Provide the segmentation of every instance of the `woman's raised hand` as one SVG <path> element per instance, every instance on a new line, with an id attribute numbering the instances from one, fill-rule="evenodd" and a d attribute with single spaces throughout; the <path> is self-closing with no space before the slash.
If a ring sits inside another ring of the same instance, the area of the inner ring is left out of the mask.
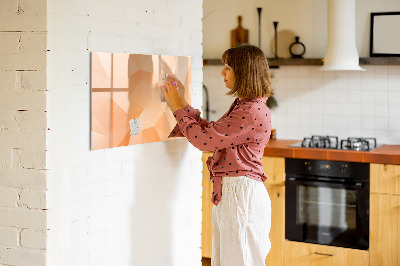
<path id="1" fill-rule="evenodd" d="M 176 80 L 172 77 L 168 76 L 164 84 L 161 88 L 162 92 L 164 93 L 164 97 L 166 101 L 167 105 L 168 105 L 172 112 L 175 112 L 176 110 L 185 108 L 186 104 L 184 107 L 181 100 L 181 98 L 182 92 L 178 92 L 184 90 L 184 87 L 180 88 L 177 79 Z"/>
<path id="2" fill-rule="evenodd" d="M 168 74 L 168 75 L 167 79 L 171 81 L 173 85 L 175 85 L 178 89 L 178 95 L 180 103 L 180 105 L 184 108 L 185 108 L 187 103 L 185 99 L 185 89 L 183 85 L 179 79 L 173 74 Z"/>

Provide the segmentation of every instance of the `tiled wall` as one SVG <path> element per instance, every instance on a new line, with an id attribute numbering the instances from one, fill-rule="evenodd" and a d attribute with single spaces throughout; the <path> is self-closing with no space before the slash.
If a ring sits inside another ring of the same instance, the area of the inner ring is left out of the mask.
<path id="1" fill-rule="evenodd" d="M 272 119 L 273 127 L 277 129 L 277 137 L 284 139 L 300 139 L 306 136 L 317 135 L 336 135 L 340 138 L 355 137 L 376 137 L 378 142 L 382 144 L 400 144 L 400 66 L 374 65 L 365 65 L 366 72 L 339 71 L 335 72 L 326 72 L 320 71 L 318 66 L 283 66 L 278 69 L 270 69 L 273 76 L 273 86 L 279 106 L 272 111 Z M 211 92 L 210 109 L 218 111 L 210 117 L 215 121 L 225 112 L 234 99 L 224 95 L 226 90 L 219 72 L 222 67 L 211 66 L 204 68 L 204 82 Z"/>
<path id="2" fill-rule="evenodd" d="M 48 181 L 49 224 L 48 239 L 48 265 L 66 266 L 151 265 L 201 265 L 201 193 L 202 171 L 201 152 L 194 148 L 184 139 L 90 151 L 90 52 L 141 53 L 192 56 L 192 100 L 195 107 L 201 106 L 202 66 L 202 23 L 202 0 L 150 0 L 146 1 L 116 0 L 71 0 L 67 1 L 48 1 L 48 66 L 47 71 L 48 91 L 48 166 L 49 170 Z"/>

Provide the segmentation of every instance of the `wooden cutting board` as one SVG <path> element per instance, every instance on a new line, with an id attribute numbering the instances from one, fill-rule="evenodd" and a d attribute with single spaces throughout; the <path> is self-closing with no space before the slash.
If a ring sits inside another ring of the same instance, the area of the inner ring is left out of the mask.
<path id="1" fill-rule="evenodd" d="M 242 17 L 240 16 L 238 16 L 238 27 L 235 29 L 231 31 L 231 48 L 235 47 L 239 44 L 241 44 L 248 43 L 249 37 L 249 31 L 241 26 Z"/>

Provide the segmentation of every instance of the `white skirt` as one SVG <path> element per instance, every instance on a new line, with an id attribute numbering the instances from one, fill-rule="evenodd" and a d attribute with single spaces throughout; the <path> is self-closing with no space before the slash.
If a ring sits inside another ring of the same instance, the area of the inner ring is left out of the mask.
<path id="1" fill-rule="evenodd" d="M 237 177 L 222 177 L 222 195 L 221 200 L 217 206 L 213 205 L 212 216 L 213 231 L 212 242 L 212 266 L 260 266 L 265 265 L 265 259 L 271 247 L 269 235 L 271 224 L 271 202 L 267 191 L 263 183 L 243 176 Z"/>

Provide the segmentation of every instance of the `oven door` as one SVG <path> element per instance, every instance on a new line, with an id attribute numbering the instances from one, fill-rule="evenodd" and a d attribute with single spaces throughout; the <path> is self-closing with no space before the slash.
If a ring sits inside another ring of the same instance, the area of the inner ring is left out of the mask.
<path id="1" fill-rule="evenodd" d="M 342 182 L 322 181 L 317 178 L 311 182 L 309 178 L 290 177 L 286 177 L 286 205 L 285 212 L 286 218 L 285 229 L 286 239 L 296 241 L 360 249 L 367 250 L 369 245 L 369 187 L 368 183 L 350 183 Z"/>

